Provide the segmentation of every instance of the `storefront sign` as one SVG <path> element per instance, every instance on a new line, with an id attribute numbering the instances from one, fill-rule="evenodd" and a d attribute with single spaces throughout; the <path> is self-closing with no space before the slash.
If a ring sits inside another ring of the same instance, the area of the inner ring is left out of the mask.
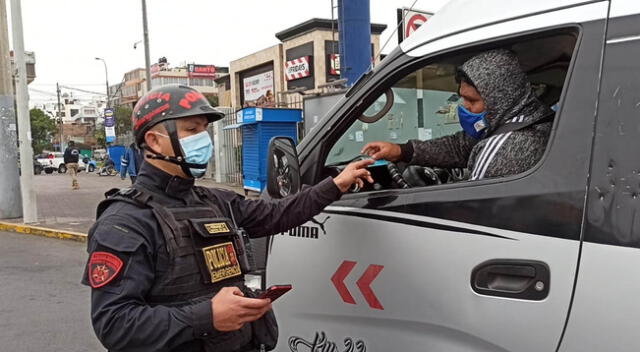
<path id="1" fill-rule="evenodd" d="M 216 76 L 216 67 L 213 65 L 205 65 L 189 64 L 188 67 L 188 76 L 191 77 L 210 77 L 215 78 Z"/>
<path id="2" fill-rule="evenodd" d="M 244 106 L 267 106 L 275 104 L 274 93 L 274 84 L 273 71 L 268 71 L 263 73 L 257 74 L 243 79 Z"/>
<path id="3" fill-rule="evenodd" d="M 310 59 L 309 55 L 285 62 L 285 73 L 287 81 L 295 80 L 302 78 L 311 76 Z"/>
<path id="4" fill-rule="evenodd" d="M 329 68 L 329 74 L 339 76 L 340 74 L 340 59 L 339 54 L 329 54 L 329 59 L 330 63 Z"/>

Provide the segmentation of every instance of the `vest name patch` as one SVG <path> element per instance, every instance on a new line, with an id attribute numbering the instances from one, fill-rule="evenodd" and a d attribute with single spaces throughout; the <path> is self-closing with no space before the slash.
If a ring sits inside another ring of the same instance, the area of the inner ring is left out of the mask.
<path id="1" fill-rule="evenodd" d="M 241 275 L 242 273 L 237 257 L 235 249 L 231 241 L 203 248 L 204 259 L 211 276 L 211 281 L 214 283 L 229 278 Z"/>
<path id="2" fill-rule="evenodd" d="M 208 233 L 213 234 L 222 233 L 226 233 L 230 232 L 229 228 L 225 222 L 222 222 L 218 223 L 214 223 L 204 224 L 205 228 L 206 229 Z"/>

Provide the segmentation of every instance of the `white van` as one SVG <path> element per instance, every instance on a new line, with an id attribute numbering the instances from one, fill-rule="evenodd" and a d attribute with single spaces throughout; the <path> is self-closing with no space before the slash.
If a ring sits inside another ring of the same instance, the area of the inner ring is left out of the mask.
<path id="1" fill-rule="evenodd" d="M 456 103 L 455 68 L 473 55 L 488 49 L 507 48 L 515 52 L 542 102 L 557 109 L 549 142 L 541 160 L 531 169 L 515 176 L 469 181 L 462 170 L 436 170 L 437 179 L 413 182 L 407 190 L 394 185 L 384 161 L 369 168 L 377 183 L 343 196 L 308 224 L 272 237 L 267 256 L 265 285 L 292 284 L 294 289 L 273 304 L 280 326 L 278 351 L 640 351 L 640 310 L 640 38 L 640 0 L 537 0 L 533 1 L 453 0 L 360 80 L 296 149 L 280 138 L 271 142 L 269 194 L 273 197 L 296 192 L 300 184 L 314 184 L 358 158 L 363 144 L 372 141 L 404 142 L 410 139 L 429 139 L 453 133 L 461 129 L 452 110 Z M 285 159 L 286 168 L 278 169 L 277 158 Z"/>

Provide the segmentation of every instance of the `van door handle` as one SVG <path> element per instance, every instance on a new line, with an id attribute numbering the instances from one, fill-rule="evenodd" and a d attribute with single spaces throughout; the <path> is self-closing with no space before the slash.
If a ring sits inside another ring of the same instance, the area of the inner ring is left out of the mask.
<path id="1" fill-rule="evenodd" d="M 481 295 L 503 297 L 530 300 L 542 300 L 548 296 L 550 285 L 550 276 L 548 267 L 544 262 L 537 261 L 506 259 L 495 259 L 481 263 L 473 269 L 470 283 L 473 291 Z"/>

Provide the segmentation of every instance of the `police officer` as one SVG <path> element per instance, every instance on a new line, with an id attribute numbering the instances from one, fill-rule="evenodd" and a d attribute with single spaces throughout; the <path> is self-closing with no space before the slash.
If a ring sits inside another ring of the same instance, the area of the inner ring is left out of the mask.
<path id="1" fill-rule="evenodd" d="M 256 294 L 244 286 L 243 274 L 252 269 L 242 234 L 244 229 L 252 237 L 273 235 L 304 223 L 334 201 L 354 183 L 373 182 L 366 168 L 372 161 L 367 160 L 349 165 L 335 178 L 328 178 L 313 187 L 308 187 L 294 196 L 275 201 L 263 200 L 247 200 L 234 192 L 195 186 L 194 179 L 203 175 L 212 153 L 212 142 L 206 130 L 208 124 L 224 117 L 197 91 L 184 85 L 171 85 L 152 90 L 137 103 L 133 111 L 132 122 L 136 143 L 145 150 L 145 159 L 135 184 L 130 189 L 109 191 L 110 196 L 98 206 L 98 219 L 89 232 L 88 245 L 89 259 L 82 282 L 91 286 L 91 316 L 94 329 L 101 343 L 111 351 L 256 351 L 273 349 L 277 340 L 277 329 L 269 300 L 254 298 Z"/>

